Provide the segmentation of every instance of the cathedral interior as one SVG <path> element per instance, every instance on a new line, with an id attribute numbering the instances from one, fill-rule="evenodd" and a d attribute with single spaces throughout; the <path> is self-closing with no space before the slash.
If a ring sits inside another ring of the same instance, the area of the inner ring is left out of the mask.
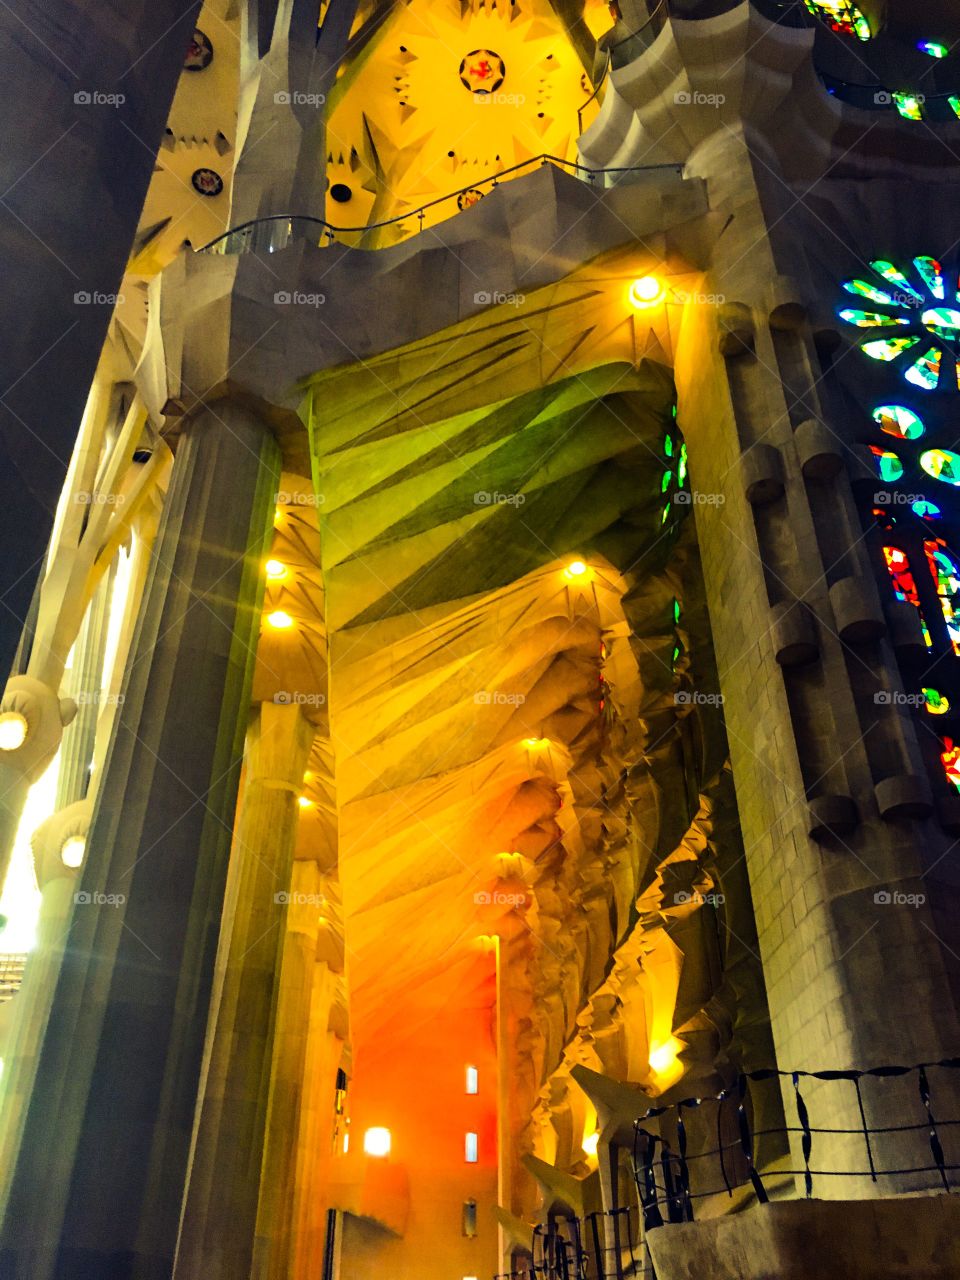
<path id="1" fill-rule="evenodd" d="M 0 508 L 0 1280 L 821 1280 L 955 1280 L 960 1274 L 960 676 L 960 104 L 960 8 L 947 0 L 34 0 L 0 5 L 0 252 L 4 264 Z"/>

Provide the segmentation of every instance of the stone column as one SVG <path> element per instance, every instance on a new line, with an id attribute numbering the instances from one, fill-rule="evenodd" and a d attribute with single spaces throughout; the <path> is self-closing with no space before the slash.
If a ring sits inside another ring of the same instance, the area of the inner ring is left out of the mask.
<path id="1" fill-rule="evenodd" d="M 0 1242 L 0 1273 L 12 1280 L 65 1280 L 82 1276 L 158 1280 L 172 1271 L 200 1075 L 260 612 L 263 555 L 271 525 L 279 467 L 278 445 L 249 411 L 222 401 L 187 425 L 178 450 L 93 821 L 81 889 L 91 900 L 78 903 L 41 1055 Z"/>
<path id="2" fill-rule="evenodd" d="M 252 1280 L 288 1280 L 294 1255 L 298 1142 L 303 1116 L 306 1068 L 310 1058 L 311 1032 L 321 1027 L 326 1035 L 337 993 L 336 974 L 343 969 L 343 943 L 331 883 L 317 862 L 298 859 L 294 864 L 271 1079 L 266 1143 L 264 1149 Z M 330 1081 L 330 1103 L 332 1109 L 335 1066 Z"/>
<path id="3" fill-rule="evenodd" d="M 221 952 L 225 961 L 219 1006 L 211 1012 L 207 1068 L 175 1272 L 177 1280 L 247 1277 L 250 1270 L 257 1209 L 281 965 L 298 814 L 297 802 L 315 729 L 304 717 L 300 705 L 264 702 L 256 713 L 248 734 L 243 793 L 232 853 L 231 880 L 235 880 L 221 936 Z"/>

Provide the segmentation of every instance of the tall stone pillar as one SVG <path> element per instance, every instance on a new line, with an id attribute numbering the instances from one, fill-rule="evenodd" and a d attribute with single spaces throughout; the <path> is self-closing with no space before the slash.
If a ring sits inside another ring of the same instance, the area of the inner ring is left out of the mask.
<path id="1" fill-rule="evenodd" d="M 293 1272 L 297 1210 L 298 1136 L 309 1119 L 304 1113 L 307 1065 L 312 1062 L 311 1037 L 319 1034 L 325 1039 L 337 997 L 337 974 L 343 970 L 343 939 L 334 886 L 316 861 L 298 859 L 294 864 L 271 1079 L 266 1141 L 264 1149 L 252 1280 L 286 1280 Z M 329 1102 L 332 1109 L 336 1063 L 330 1074 Z M 313 1258 L 313 1274 L 318 1274 L 319 1258 Z"/>
<path id="2" fill-rule="evenodd" d="M 59 977 L 0 1239 L 0 1274 L 7 1280 L 168 1279 L 172 1270 L 200 1075 L 260 613 L 262 561 L 272 517 L 279 467 L 277 443 L 250 413 L 228 401 L 188 423 L 178 450 L 92 825 L 71 940 Z"/>
<path id="3" fill-rule="evenodd" d="M 298 812 L 297 802 L 315 729 L 304 717 L 300 705 L 264 702 L 254 716 L 248 736 L 242 801 L 234 839 L 231 904 L 225 916 L 220 949 L 225 963 L 218 1007 L 211 1012 L 207 1067 L 175 1273 L 177 1280 L 231 1280 L 249 1275 L 255 1228 L 281 968 Z"/>

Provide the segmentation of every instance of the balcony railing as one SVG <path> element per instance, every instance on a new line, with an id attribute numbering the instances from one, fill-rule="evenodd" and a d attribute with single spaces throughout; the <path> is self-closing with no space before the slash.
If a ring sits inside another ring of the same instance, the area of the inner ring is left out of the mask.
<path id="1" fill-rule="evenodd" d="M 468 187 L 462 187 L 383 221 L 352 227 L 338 226 L 315 216 L 283 214 L 252 220 L 229 230 L 196 252 L 228 255 L 249 252 L 271 253 L 287 247 L 294 239 L 314 239 L 315 243 L 333 243 L 347 236 L 355 240 L 373 231 L 416 221 L 418 230 L 423 230 L 427 213 L 446 205 L 451 216 L 472 204 L 494 189 L 504 180 L 536 167 L 551 164 L 570 172 L 587 184 L 599 188 L 613 186 L 625 181 L 640 180 L 647 175 L 670 172 L 682 177 L 682 164 L 663 164 L 600 169 L 592 169 L 575 162 L 544 154 L 509 167 L 489 177 L 477 179 Z"/>
<path id="2" fill-rule="evenodd" d="M 690 1098 L 672 1106 L 650 1108 L 635 1124 L 634 1173 L 646 1230 L 670 1222 L 694 1221 L 698 1204 L 711 1200 L 710 1217 L 723 1211 L 723 1201 L 733 1202 L 736 1192 L 745 1192 L 761 1204 L 769 1201 L 767 1178 L 777 1178 L 782 1198 L 784 1179 L 802 1180 L 805 1198 L 834 1191 L 827 1184 L 856 1190 L 854 1180 L 876 1184 L 887 1178 L 893 1195 L 900 1186 L 915 1190 L 953 1192 L 960 1184 L 960 1151 L 955 1140 L 949 1143 L 951 1156 L 944 1155 L 945 1140 L 960 1124 L 960 1116 L 952 1113 L 960 1085 L 960 1058 L 908 1067 L 887 1066 L 864 1070 L 805 1072 L 756 1071 L 740 1076 L 733 1087 L 712 1098 Z M 781 1096 L 791 1098 L 796 1122 L 758 1128 L 751 1122 L 751 1090 L 765 1082 L 789 1081 Z M 937 1106 L 931 1079 L 942 1070 L 950 1076 L 947 1115 Z M 765 1172 L 757 1147 L 772 1140 L 794 1157 L 773 1162 Z M 858 1116 L 857 1125 L 813 1123 L 809 1098 L 816 1091 L 816 1109 L 831 1117 Z M 867 1113 L 884 1116 L 884 1124 L 868 1124 Z M 691 1133 L 691 1121 L 701 1110 L 715 1113 L 699 1118 Z M 885 1086 L 894 1080 L 902 1083 L 885 1096 Z M 704 1141 L 708 1132 L 716 1135 L 714 1143 Z"/>
<path id="3" fill-rule="evenodd" d="M 27 958 L 27 953 L 0 953 L 0 1003 L 10 1000 L 17 992 L 21 985 Z"/>
<path id="4" fill-rule="evenodd" d="M 631 1280 L 652 1279 L 652 1272 L 638 1237 L 637 1211 L 627 1207 L 610 1212 L 596 1212 L 586 1215 L 583 1220 L 568 1215 L 552 1215 L 548 1224 L 534 1228 L 532 1257 L 525 1262 L 516 1264 L 517 1269 L 495 1276 L 493 1280 Z"/>

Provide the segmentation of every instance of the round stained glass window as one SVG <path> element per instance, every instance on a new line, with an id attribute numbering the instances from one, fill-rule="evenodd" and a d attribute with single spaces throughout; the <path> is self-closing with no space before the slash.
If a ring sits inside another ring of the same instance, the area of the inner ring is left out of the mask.
<path id="1" fill-rule="evenodd" d="M 922 420 L 916 413 L 904 406 L 895 404 L 877 406 L 872 412 L 873 419 L 885 433 L 901 439 L 916 439 L 923 435 L 925 430 Z"/>
<path id="2" fill-rule="evenodd" d="M 960 454 L 948 450 L 938 449 L 932 449 L 920 454 L 920 465 L 928 474 L 937 479 L 955 486 L 960 486 Z"/>

